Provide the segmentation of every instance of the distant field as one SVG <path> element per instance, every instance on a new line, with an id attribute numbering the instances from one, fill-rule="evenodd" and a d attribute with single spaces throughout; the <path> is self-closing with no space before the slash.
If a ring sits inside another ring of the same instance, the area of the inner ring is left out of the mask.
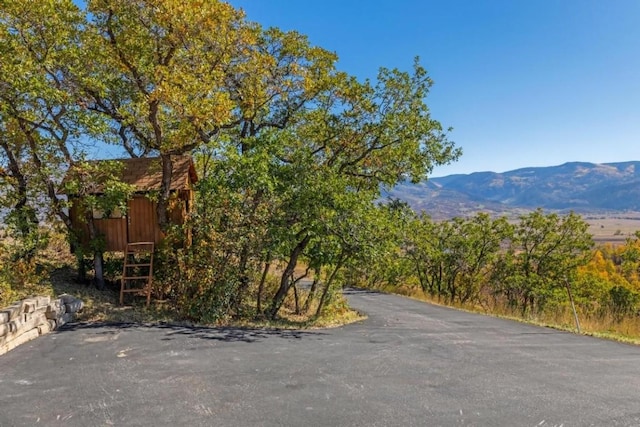
<path id="1" fill-rule="evenodd" d="M 610 243 L 616 245 L 624 244 L 627 238 L 634 236 L 635 232 L 640 230 L 640 212 L 611 212 L 607 213 L 599 212 L 578 212 L 582 218 L 589 224 L 589 233 L 593 235 L 594 240 L 598 244 Z M 446 221 L 456 216 L 464 218 L 468 218 L 476 215 L 479 211 L 486 212 L 495 218 L 503 216 L 507 218 L 511 224 L 515 224 L 520 221 L 520 217 L 528 215 L 533 210 L 528 210 L 520 208 L 515 208 L 499 212 L 481 209 L 462 213 L 458 211 L 448 214 L 439 213 L 431 216 L 437 221 Z M 555 212 L 563 216 L 566 212 Z M 554 211 L 543 211 L 549 213 Z"/>
<path id="2" fill-rule="evenodd" d="M 640 212 L 630 212 L 627 213 L 583 215 L 583 219 L 590 224 L 589 231 L 594 237 L 594 240 L 598 243 L 602 243 L 623 244 L 628 237 L 633 236 L 636 231 L 640 230 Z"/>

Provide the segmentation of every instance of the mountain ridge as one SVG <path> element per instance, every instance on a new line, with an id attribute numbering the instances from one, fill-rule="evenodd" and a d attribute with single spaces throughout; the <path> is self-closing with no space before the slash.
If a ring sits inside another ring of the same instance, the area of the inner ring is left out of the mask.
<path id="1" fill-rule="evenodd" d="M 405 201 L 417 211 L 425 211 L 434 217 L 468 216 L 480 211 L 496 214 L 517 213 L 539 208 L 556 211 L 566 211 L 571 210 L 582 213 L 632 211 L 640 211 L 640 161 L 630 161 L 611 163 L 593 163 L 576 161 L 548 167 L 527 167 L 501 173 L 486 171 L 432 178 L 418 184 L 402 183 L 388 192 L 388 196 Z"/>

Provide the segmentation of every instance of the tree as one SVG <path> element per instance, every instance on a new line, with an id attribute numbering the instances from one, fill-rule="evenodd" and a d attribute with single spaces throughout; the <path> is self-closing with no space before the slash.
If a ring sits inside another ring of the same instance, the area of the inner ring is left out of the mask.
<path id="1" fill-rule="evenodd" d="M 228 124 L 235 106 L 224 86 L 228 76 L 237 72 L 234 68 L 241 67 L 246 56 L 243 52 L 256 36 L 256 29 L 243 21 L 243 15 L 228 4 L 216 1 L 152 1 L 95 0 L 87 2 L 91 19 L 84 43 L 94 52 L 91 74 L 78 79 L 77 83 L 87 108 L 105 116 L 110 120 L 112 131 L 131 155 L 159 153 L 162 159 L 162 182 L 157 207 L 158 221 L 164 231 L 168 224 L 167 212 L 172 170 L 171 155 L 189 152 L 200 144 L 208 142 L 224 126 Z"/>
<path id="2" fill-rule="evenodd" d="M 413 75 L 395 70 L 382 70 L 379 83 L 374 87 L 368 82 L 361 83 L 342 73 L 328 74 L 315 87 L 323 87 L 301 108 L 293 109 L 284 126 L 265 126 L 254 136 L 240 137 L 241 144 L 237 147 L 233 132 L 227 132 L 216 149 L 217 157 L 203 157 L 211 180 L 205 179 L 216 188 L 206 200 L 223 203 L 214 209 L 220 214 L 219 228 L 235 234 L 233 249 L 241 277 L 249 259 L 255 265 L 270 265 L 270 260 L 281 260 L 285 263 L 278 288 L 266 312 L 270 318 L 276 315 L 292 283 L 292 274 L 299 261 L 311 253 L 328 255 L 327 251 L 317 249 L 330 247 L 329 241 L 336 241 L 336 259 L 327 262 L 335 268 L 340 252 L 344 247 L 344 236 L 336 235 L 335 218 L 342 218 L 343 223 L 358 221 L 353 206 L 374 205 L 382 185 L 392 185 L 400 179 L 410 177 L 417 180 L 425 176 L 434 165 L 456 159 L 460 152 L 446 138 L 439 123 L 431 119 L 423 99 L 431 83 L 422 67 L 417 64 Z M 241 282 L 239 290 L 243 295 L 245 287 Z"/>
<path id="3" fill-rule="evenodd" d="M 30 260 L 35 256 L 39 241 L 38 224 L 39 223 L 36 211 L 29 203 L 29 185 L 28 168 L 25 150 L 20 133 L 15 133 L 10 130 L 15 122 L 10 118 L 6 118 L 0 122 L 0 146 L 4 156 L 0 155 L 0 159 L 6 159 L 7 171 L 1 174 L 0 199 L 0 206 L 6 207 L 9 211 L 5 220 L 11 232 L 24 247 L 15 252 L 14 257 Z"/>
<path id="4" fill-rule="evenodd" d="M 57 195 L 56 189 L 61 173 L 79 158 L 83 150 L 82 138 L 100 133 L 99 124 L 79 105 L 69 85 L 68 77 L 84 68 L 80 38 L 84 16 L 71 1 L 46 2 L 36 7 L 21 1 L 4 0 L 0 4 L 0 164 L 5 163 L 9 172 L 6 177 L 5 200 L 12 210 L 11 215 L 21 235 L 26 237 L 37 228 L 36 203 L 39 207 L 45 199 L 49 208 L 39 212 L 57 215 L 70 230 L 71 224 L 65 209 L 65 201 Z"/>
<path id="5" fill-rule="evenodd" d="M 157 207 L 158 220 L 162 229 L 167 230 L 167 206 L 171 177 L 171 155 L 195 151 L 200 155 L 199 163 L 206 166 L 204 180 L 213 163 L 244 161 L 237 155 L 256 158 L 255 148 L 260 134 L 270 129 L 283 129 L 298 109 L 305 108 L 324 87 L 336 59 L 334 54 L 310 45 L 305 37 L 295 32 L 284 32 L 274 28 L 263 30 L 259 25 L 246 21 L 242 12 L 221 1 L 150 1 L 96 0 L 89 2 L 91 21 L 85 42 L 101 55 L 95 56 L 92 74 L 78 81 L 83 101 L 88 108 L 108 118 L 112 133 L 132 157 L 156 152 L 162 157 L 163 177 Z M 242 198 L 243 230 L 260 220 L 254 219 L 264 200 L 265 191 L 246 182 Z M 247 289 L 252 252 L 259 249 L 246 238 L 240 238 L 238 273 L 241 283 L 236 300 L 238 304 Z"/>
<path id="6" fill-rule="evenodd" d="M 488 214 L 480 213 L 470 219 L 456 218 L 438 223 L 432 221 L 429 217 L 424 215 L 416 219 L 411 226 L 411 237 L 406 253 L 413 261 L 423 292 L 439 298 L 444 296 L 450 303 L 457 302 L 463 303 L 473 300 L 477 300 L 482 289 L 487 283 L 500 251 L 501 245 L 511 234 L 511 228 L 505 218 L 491 219 Z"/>
<path id="7" fill-rule="evenodd" d="M 373 236 L 373 244 L 368 251 L 358 252 L 349 266 L 349 270 L 346 274 L 351 284 L 377 288 L 393 287 L 412 284 L 415 279 L 412 264 L 406 256 L 410 240 L 413 236 L 410 226 L 417 215 L 406 202 L 396 199 L 389 199 L 386 203 L 379 205 L 373 213 L 376 219 L 371 225 Z"/>
<path id="8" fill-rule="evenodd" d="M 377 205 L 366 199 L 356 197 L 352 194 L 348 194 L 341 200 L 341 204 L 334 215 L 325 222 L 326 232 L 319 243 L 323 249 L 315 253 L 322 255 L 320 260 L 311 259 L 314 264 L 328 269 L 327 279 L 316 310 L 316 317 L 321 314 L 332 291 L 339 273 L 344 269 L 356 271 L 363 271 L 371 268 L 378 263 L 384 263 L 384 259 L 393 255 L 400 240 L 399 229 L 402 224 L 396 223 L 403 220 L 403 212 L 396 206 Z"/>
<path id="9" fill-rule="evenodd" d="M 517 293 L 522 311 L 533 310 L 537 307 L 542 308 L 549 293 L 554 287 L 562 286 L 566 283 L 570 284 L 574 280 L 578 267 L 586 264 L 589 260 L 593 243 L 592 237 L 588 232 L 588 224 L 578 215 L 572 212 L 564 217 L 554 213 L 545 214 L 539 209 L 529 214 L 522 216 L 519 223 L 516 227 L 512 243 L 510 260 L 514 261 L 510 276 L 507 280 Z"/>
<path id="10" fill-rule="evenodd" d="M 640 287 L 640 237 L 637 236 L 640 232 L 636 232 L 636 236 L 627 238 L 625 243 L 620 252 L 621 268 L 622 273 L 628 282 L 637 286 Z"/>
<path id="11" fill-rule="evenodd" d="M 424 100 L 432 83 L 423 67 L 416 61 L 413 73 L 381 69 L 377 84 L 361 83 L 343 74 L 337 74 L 330 90 L 317 96 L 315 109 L 304 112 L 295 118 L 295 124 L 280 134 L 285 146 L 282 161 L 287 169 L 295 170 L 298 180 L 286 211 L 295 212 L 298 217 L 290 227 L 291 246 L 285 273 L 293 271 L 298 259 L 314 236 L 322 235 L 323 216 L 333 215 L 340 210 L 340 198 L 352 196 L 372 203 L 380 196 L 380 186 L 391 186 L 406 178 L 421 180 L 435 165 L 455 160 L 460 153 L 446 137 L 439 122 L 432 119 Z M 275 316 L 289 288 L 289 274 L 283 274 L 280 286 L 269 309 L 269 316 Z"/>
<path id="12" fill-rule="evenodd" d="M 409 228 L 409 237 L 405 246 L 406 255 L 413 261 L 414 269 L 423 292 L 439 299 L 444 293 L 445 256 L 447 252 L 448 243 L 451 233 L 450 224 L 447 222 L 435 223 L 427 214 L 423 214 L 410 223 Z"/>
<path id="13" fill-rule="evenodd" d="M 453 241 L 446 258 L 456 265 L 457 278 L 449 282 L 450 289 L 449 296 L 452 301 L 458 300 L 461 304 L 471 300 L 477 301 L 482 288 L 487 282 L 487 277 L 493 269 L 501 248 L 501 244 L 507 240 L 512 234 L 512 228 L 505 218 L 491 219 L 488 214 L 480 213 L 467 220 L 457 219 L 453 221 Z"/>

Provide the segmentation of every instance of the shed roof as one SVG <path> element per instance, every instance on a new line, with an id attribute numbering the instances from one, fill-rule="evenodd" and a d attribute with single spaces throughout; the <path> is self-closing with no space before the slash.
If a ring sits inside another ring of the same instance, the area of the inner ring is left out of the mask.
<path id="1" fill-rule="evenodd" d="M 162 179 L 162 165 L 161 158 L 156 157 L 154 158 L 142 158 L 120 159 L 116 160 L 124 163 L 121 180 L 126 183 L 135 186 L 136 190 L 142 192 L 156 190 L 160 190 Z M 197 180 L 194 164 L 190 156 L 172 156 L 172 161 L 173 171 L 170 190 L 181 190 L 190 188 L 190 182 L 194 184 Z"/>
<path id="2" fill-rule="evenodd" d="M 124 165 L 119 179 L 123 182 L 134 186 L 136 192 L 144 192 L 160 190 L 162 179 L 162 162 L 160 157 L 147 157 L 143 158 L 136 158 L 97 160 L 93 162 L 98 164 L 102 162 L 120 162 Z M 173 171 L 170 190 L 181 190 L 190 189 L 190 183 L 197 183 L 197 176 L 192 158 L 186 155 L 184 156 L 171 156 Z M 68 175 L 63 181 L 63 185 L 68 178 Z"/>

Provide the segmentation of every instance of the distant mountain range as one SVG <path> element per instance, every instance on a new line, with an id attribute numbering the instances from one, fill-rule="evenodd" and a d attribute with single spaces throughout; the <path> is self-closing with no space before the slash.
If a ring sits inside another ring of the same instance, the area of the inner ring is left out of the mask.
<path id="1" fill-rule="evenodd" d="M 561 211 L 571 210 L 581 213 L 640 211 L 640 161 L 599 164 L 580 162 L 572 162 L 552 167 L 535 167 L 519 169 L 503 173 L 487 172 L 479 172 L 466 175 L 462 174 L 430 179 L 419 184 L 403 183 L 388 192 L 388 196 L 406 201 L 417 211 L 423 210 L 435 218 L 447 218 L 472 215 L 480 211 L 498 215 L 519 214 L 539 207 L 546 210 Z"/>

